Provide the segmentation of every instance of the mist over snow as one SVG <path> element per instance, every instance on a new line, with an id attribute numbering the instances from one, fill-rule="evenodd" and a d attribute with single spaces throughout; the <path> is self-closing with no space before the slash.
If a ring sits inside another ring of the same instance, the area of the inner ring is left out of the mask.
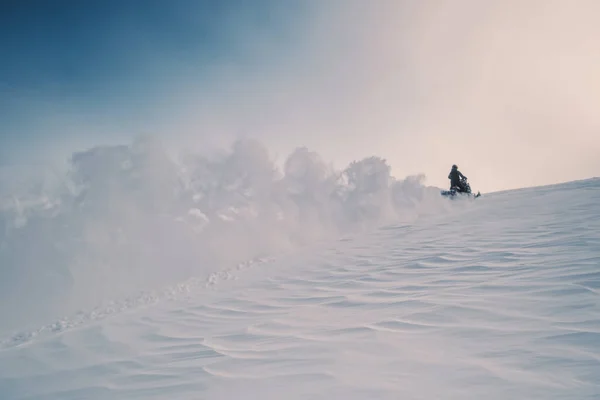
<path id="1" fill-rule="evenodd" d="M 420 215 L 443 207 L 438 189 L 425 186 L 423 175 L 398 179 L 390 175 L 390 165 L 379 157 L 368 157 L 355 161 L 342 170 L 335 170 L 316 153 L 301 147 L 289 155 L 281 167 L 277 166 L 263 144 L 253 139 L 240 139 L 225 151 L 207 154 L 167 151 L 158 138 L 145 136 L 125 145 L 99 146 L 72 155 L 68 169 L 54 171 L 40 166 L 22 170 L 7 166 L 1 175 L 0 218 L 1 235 L 0 260 L 0 316 L 5 330 L 98 305 L 102 302 L 165 286 L 194 276 L 201 277 L 243 261 L 312 244 L 320 240 L 370 229 L 387 223 L 412 220 Z"/>

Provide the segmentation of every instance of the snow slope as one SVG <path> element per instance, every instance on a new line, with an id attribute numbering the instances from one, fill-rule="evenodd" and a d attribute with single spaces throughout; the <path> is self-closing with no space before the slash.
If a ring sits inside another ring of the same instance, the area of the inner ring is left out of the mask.
<path id="1" fill-rule="evenodd" d="M 69 316 L 57 322 L 4 337 L 0 351 L 0 399 L 436 399 L 595 399 L 600 397 L 600 184 L 599 178 L 565 184 L 485 195 L 475 201 L 430 200 L 436 204 L 414 218 L 387 223 L 372 229 L 350 229 L 342 239 L 314 241 L 302 247 L 273 247 L 272 254 L 190 279 L 169 287 Z"/>

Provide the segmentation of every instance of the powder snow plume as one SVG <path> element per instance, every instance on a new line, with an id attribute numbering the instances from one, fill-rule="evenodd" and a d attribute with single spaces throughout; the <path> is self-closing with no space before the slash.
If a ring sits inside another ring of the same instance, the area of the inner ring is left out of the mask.
<path id="1" fill-rule="evenodd" d="M 297 148 L 278 168 L 263 144 L 253 139 L 238 140 L 226 151 L 209 156 L 186 153 L 170 154 L 156 137 L 142 137 L 126 145 L 96 147 L 73 154 L 67 173 L 53 174 L 45 169 L 24 174 L 6 170 L 1 176 L 0 211 L 0 304 L 0 315 L 7 330 L 58 314 L 92 307 L 103 301 L 178 282 L 196 276 L 205 276 L 249 259 L 312 244 L 317 241 L 398 221 L 409 220 L 442 207 L 438 189 L 424 186 L 423 175 L 397 179 L 390 175 L 390 166 L 382 158 L 370 157 L 355 161 L 339 172 L 331 167 L 316 153 L 304 148 Z"/>

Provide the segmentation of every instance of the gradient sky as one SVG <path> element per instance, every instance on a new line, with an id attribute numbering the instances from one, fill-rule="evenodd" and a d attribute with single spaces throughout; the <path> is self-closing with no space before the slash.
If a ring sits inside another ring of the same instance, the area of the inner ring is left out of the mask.
<path id="1" fill-rule="evenodd" d="M 247 70 L 260 68 L 259 63 L 266 57 L 258 47 L 246 42 L 245 34 L 250 32 L 255 40 L 262 34 L 273 44 L 285 42 L 290 29 L 280 17 L 280 2 L 268 0 L 248 1 L 170 1 L 142 0 L 70 1 L 66 0 L 48 1 L 4 1 L 0 6 L 0 50 L 4 60 L 0 65 L 0 108 L 2 120 L 2 158 L 13 154 L 13 146 L 24 147 L 47 145 L 66 136 L 80 143 L 94 143 L 85 136 L 127 136 L 126 130 L 146 129 L 157 121 L 151 119 L 174 113 L 168 101 L 183 96 L 183 90 L 191 82 L 196 88 L 216 85 L 211 80 L 215 71 L 237 65 Z M 301 2 L 288 1 L 284 11 L 302 19 Z M 280 45 L 280 51 L 285 54 L 285 48 Z"/>
<path id="2" fill-rule="evenodd" d="M 600 2 L 589 0 L 572 2 L 548 0 L 510 1 L 444 0 L 431 1 L 377 0 L 371 1 L 347 0 L 95 1 L 10 1 L 0 6 L 0 164 L 35 163 L 69 155 L 71 151 L 99 144 L 121 142 L 143 133 L 157 134 L 170 146 L 202 149 L 222 145 L 241 135 L 259 137 L 280 161 L 296 146 L 308 146 L 339 166 L 361 156 L 380 155 L 388 160 L 396 177 L 425 172 L 428 183 L 446 187 L 449 167 L 454 162 L 468 176 L 474 189 L 486 191 L 551 183 L 600 175 L 600 23 Z"/>

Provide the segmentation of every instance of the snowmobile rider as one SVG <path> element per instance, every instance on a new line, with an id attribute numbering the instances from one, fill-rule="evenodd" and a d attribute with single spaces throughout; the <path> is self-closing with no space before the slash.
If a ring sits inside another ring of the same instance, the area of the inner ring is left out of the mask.
<path id="1" fill-rule="evenodd" d="M 452 168 L 447 178 L 451 180 L 450 189 L 451 189 L 455 187 L 461 192 L 465 190 L 461 182 L 461 178 L 467 179 L 467 177 L 462 174 L 457 168 L 457 165 L 452 165 Z"/>

